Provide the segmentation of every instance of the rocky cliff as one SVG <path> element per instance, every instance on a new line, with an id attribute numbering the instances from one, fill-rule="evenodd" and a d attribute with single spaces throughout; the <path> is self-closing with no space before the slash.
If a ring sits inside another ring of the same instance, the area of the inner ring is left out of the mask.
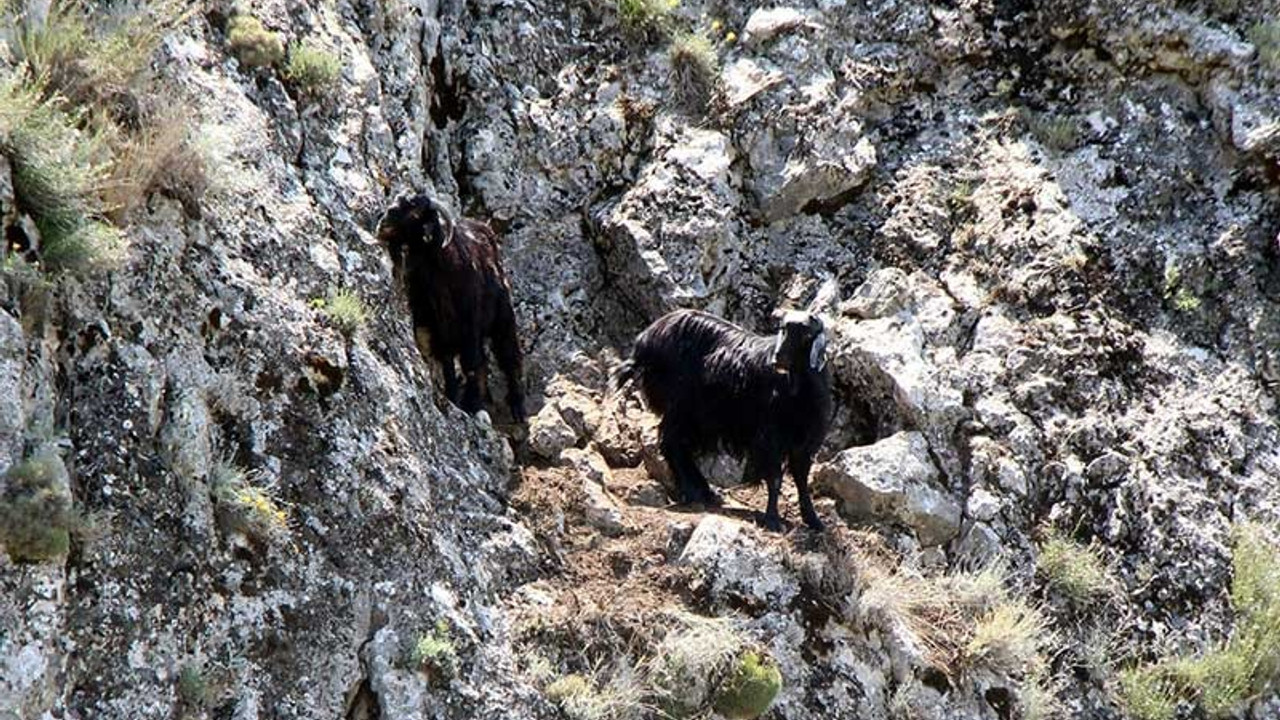
<path id="1" fill-rule="evenodd" d="M 184 110 L 207 176 L 195 192 L 158 191 L 108 219 L 125 240 L 116 262 L 60 273 L 40 253 L 41 210 L 23 190 L 33 159 L 0 133 L 0 215 L 9 245 L 0 288 L 0 455 L 7 553 L 0 553 L 0 718 L 606 718 L 751 714 L 726 694 L 739 655 L 778 668 L 781 688 L 765 718 L 1276 717 L 1280 634 L 1260 634 L 1240 691 L 1225 701 L 1173 671 L 1142 703 L 1142 669 L 1163 658 L 1206 656 L 1255 625 L 1244 602 L 1241 527 L 1255 527 L 1262 559 L 1280 515 L 1280 297 L 1279 252 L 1280 36 L 1275 9 L 1227 0 L 1063 3 L 804 0 L 780 6 L 719 2 L 412 0 L 212 0 L 173 18 L 147 60 L 152 102 Z M 829 325 L 838 411 L 815 474 L 828 534 L 809 533 L 784 493 L 789 532 L 771 535 L 750 522 L 764 499 L 727 457 L 707 461 L 730 501 L 719 513 L 668 506 L 652 417 L 633 399 L 609 392 L 608 373 L 638 329 L 672 307 L 700 307 L 769 333 L 775 308 L 815 302 Z M 532 418 L 527 431 L 469 417 L 449 405 L 414 345 L 406 304 L 371 230 L 391 197 L 408 188 L 430 190 L 501 231 L 526 353 Z M 316 95 L 295 60 L 305 39 L 338 61 L 329 89 Z M 0 66 L 16 78 L 33 62 L 14 19 Z M 1262 567 L 1259 597 L 1273 598 L 1280 629 L 1280 570 Z M 274 38 L 245 52 L 241 17 Z M 37 24 L 49 3 L 25 4 Z"/>

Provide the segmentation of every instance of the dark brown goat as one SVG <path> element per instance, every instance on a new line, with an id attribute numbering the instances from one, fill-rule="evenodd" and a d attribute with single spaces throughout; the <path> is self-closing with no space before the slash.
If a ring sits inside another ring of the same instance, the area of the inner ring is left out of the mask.
<path id="1" fill-rule="evenodd" d="M 635 381 L 651 410 L 660 417 L 660 447 L 676 480 L 680 501 L 713 504 L 720 502 L 695 462 L 696 454 L 725 450 L 746 459 L 743 482 L 766 480 L 769 501 L 762 522 L 772 531 L 782 528 L 778 508 L 784 461 L 796 484 L 802 518 L 815 531 L 823 528 L 809 495 L 808 474 L 814 457 L 826 435 L 832 408 L 831 379 L 825 365 L 826 337 L 821 319 L 805 311 L 787 312 L 775 336 L 759 336 L 716 316 L 693 310 L 676 310 L 658 319 L 639 335 L 630 359 L 621 366 L 614 382 L 619 389 Z"/>
<path id="2" fill-rule="evenodd" d="M 508 382 L 507 400 L 515 423 L 523 422 L 525 416 L 521 353 L 509 285 L 502 265 L 497 234 L 485 223 L 466 218 L 455 222 L 449 212 L 430 195 L 420 194 L 399 197 L 379 221 L 378 237 L 389 249 L 397 277 L 403 279 L 412 315 L 417 345 L 424 358 L 430 356 L 441 364 L 448 399 L 472 415 L 481 410 L 487 385 L 485 341 L 490 339 L 496 359 Z M 454 361 L 460 362 L 463 378 L 461 388 Z"/>

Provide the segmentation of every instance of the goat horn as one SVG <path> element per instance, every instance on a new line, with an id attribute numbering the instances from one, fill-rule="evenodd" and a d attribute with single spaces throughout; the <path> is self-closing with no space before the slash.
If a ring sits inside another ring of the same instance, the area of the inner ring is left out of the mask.
<path id="1" fill-rule="evenodd" d="M 826 360 L 825 350 L 827 343 L 825 331 L 820 331 L 814 340 L 812 345 L 809 359 L 809 363 L 812 370 L 820 372 L 825 368 Z"/>
<path id="2" fill-rule="evenodd" d="M 437 207 L 440 220 L 443 225 L 444 233 L 444 238 L 441 248 L 447 247 L 453 239 L 455 230 L 456 222 L 449 210 L 442 204 L 437 203 Z"/>
<path id="3" fill-rule="evenodd" d="M 780 372 L 784 371 L 784 359 L 782 355 L 785 336 L 785 329 L 780 329 L 777 334 L 773 354 L 774 368 Z"/>

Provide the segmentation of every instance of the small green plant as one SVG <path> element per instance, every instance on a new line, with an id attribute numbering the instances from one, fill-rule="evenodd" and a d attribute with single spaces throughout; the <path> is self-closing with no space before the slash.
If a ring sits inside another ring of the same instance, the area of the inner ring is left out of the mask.
<path id="1" fill-rule="evenodd" d="M 580 674 L 571 674 L 560 677 L 547 685 L 544 691 L 547 697 L 559 706 L 563 713 L 571 720 L 630 720 L 640 718 L 643 713 L 642 691 L 633 674 L 620 668 L 607 682 L 600 682 L 600 677 L 590 678 Z"/>
<path id="2" fill-rule="evenodd" d="M 214 497 L 219 506 L 219 516 L 228 531 L 234 532 L 260 543 L 271 545 L 285 541 L 289 535 L 288 515 L 266 488 L 253 483 L 248 473 L 227 460 L 221 460 L 210 473 L 210 482 Z"/>
<path id="3" fill-rule="evenodd" d="M 185 707 L 193 709 L 207 709 L 214 704 L 216 694 L 204 671 L 196 664 L 189 664 L 182 667 L 178 675 L 176 687 L 178 698 Z"/>
<path id="4" fill-rule="evenodd" d="M 1181 312 L 1188 313 L 1198 310 L 1201 304 L 1200 298 L 1183 283 L 1180 270 L 1176 262 L 1168 262 L 1165 268 L 1163 293 L 1166 300 L 1170 302 L 1174 308 Z"/>
<path id="5" fill-rule="evenodd" d="M 426 674 L 433 683 L 446 682 L 456 676 L 458 661 L 456 649 L 448 623 L 441 618 L 430 631 L 420 635 L 410 652 L 409 662 L 412 667 Z"/>
<path id="6" fill-rule="evenodd" d="M 749 719 L 758 717 L 766 712 L 781 689 L 782 677 L 776 664 L 762 660 L 756 652 L 748 651 L 741 654 L 736 668 L 725 683 L 718 689 L 714 703 L 715 710 L 727 718 Z"/>
<path id="7" fill-rule="evenodd" d="M 714 91 L 718 76 L 718 59 L 712 43 L 705 35 L 698 33 L 682 33 L 673 38 L 668 51 L 668 56 L 671 70 L 670 85 L 673 96 L 684 107 L 700 110 L 705 108 Z"/>
<path id="8" fill-rule="evenodd" d="M 1055 530 L 1048 533 L 1037 558 L 1037 571 L 1045 580 L 1048 585 L 1059 592 L 1075 605 L 1082 607 L 1091 600 L 1105 595 L 1114 587 L 1104 561 L 1096 547 L 1082 545 L 1071 540 Z"/>
<path id="9" fill-rule="evenodd" d="M 679 0 L 617 0 L 617 11 L 620 23 L 627 31 L 644 33 L 664 30 L 669 23 L 671 14 L 679 5 Z"/>
<path id="10" fill-rule="evenodd" d="M 1260 22 L 1253 26 L 1247 33 L 1248 38 L 1257 48 L 1259 60 L 1263 66 L 1274 71 L 1280 71 L 1280 20 L 1271 20 L 1273 21 Z"/>
<path id="11" fill-rule="evenodd" d="M 975 626 L 964 653 L 970 663 L 979 664 L 994 671 L 1013 676 L 1023 676 L 1040 670 L 1044 662 L 1039 650 L 1049 644 L 1051 636 L 1046 618 L 1038 609 L 1021 600 L 1011 599 L 1000 603 L 981 617 Z"/>
<path id="12" fill-rule="evenodd" d="M 1024 116 L 1028 128 L 1037 141 L 1048 148 L 1061 152 L 1066 152 L 1076 147 L 1079 142 L 1079 131 L 1078 124 L 1073 118 L 1054 115 L 1045 115 L 1037 114 L 1027 111 Z"/>
<path id="13" fill-rule="evenodd" d="M 80 117 L 65 109 L 65 101 L 57 95 L 47 99 L 43 84 L 27 80 L 17 73 L 0 74 L 0 150 L 12 162 L 14 196 L 20 208 L 32 216 L 40 235 L 38 253 L 42 267 L 52 271 L 79 271 L 113 260 L 122 245 L 122 237 L 117 229 L 102 221 L 107 209 L 100 194 L 108 173 L 108 152 L 101 137 L 80 129 Z"/>
<path id="14" fill-rule="evenodd" d="M 21 461 L 6 472 L 6 491 L 0 502 L 0 541 L 13 562 L 38 563 L 60 559 L 68 555 L 75 516 L 69 491 L 69 480 L 65 466 L 55 452 L 49 451 Z"/>
<path id="15" fill-rule="evenodd" d="M 1171 720 L 1174 716 L 1177 706 L 1177 702 L 1173 685 L 1162 673 L 1149 668 L 1128 668 L 1119 672 L 1117 683 L 1120 705 L 1124 712 L 1135 720 Z"/>
<path id="16" fill-rule="evenodd" d="M 337 56 L 309 40 L 305 40 L 291 47 L 288 61 L 284 72 L 285 78 L 305 96 L 316 99 L 330 95 L 337 86 L 341 73 L 341 62 Z"/>
<path id="17" fill-rule="evenodd" d="M 316 298 L 311 301 L 311 306 L 322 311 L 330 323 L 348 336 L 354 335 L 366 322 L 368 318 L 368 313 L 362 301 L 354 291 L 345 288 L 331 290 L 326 298 Z"/>
<path id="18" fill-rule="evenodd" d="M 1262 527 L 1249 523 L 1242 523 L 1233 529 L 1233 578 L 1230 598 L 1235 615 L 1235 627 L 1229 639 L 1195 658 L 1170 658 L 1154 664 L 1122 670 L 1118 686 L 1118 699 L 1127 712 L 1140 720 L 1167 720 L 1180 699 L 1195 702 L 1211 717 L 1229 717 L 1243 701 L 1264 689 L 1280 672 L 1280 548 L 1268 541 Z"/>
<path id="19" fill-rule="evenodd" d="M 239 61 L 244 66 L 251 69 L 277 66 L 284 60 L 285 47 L 280 34 L 266 29 L 260 20 L 251 15 L 237 14 L 231 18 L 228 27 L 228 49 Z"/>

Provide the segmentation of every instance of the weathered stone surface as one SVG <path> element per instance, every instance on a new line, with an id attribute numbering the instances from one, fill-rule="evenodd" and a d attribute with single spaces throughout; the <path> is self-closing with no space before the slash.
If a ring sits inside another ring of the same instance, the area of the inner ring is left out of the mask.
<path id="1" fill-rule="evenodd" d="M 679 562 L 699 570 L 715 595 L 722 598 L 734 596 L 747 601 L 765 604 L 772 607 L 785 607 L 799 591 L 798 583 L 771 551 L 753 539 L 754 529 L 750 529 L 739 521 L 709 514 L 700 521 L 680 554 Z"/>
<path id="2" fill-rule="evenodd" d="M 847 449 L 814 470 L 818 489 L 841 499 L 841 511 L 858 520 L 875 519 L 902 523 L 914 531 L 923 545 L 935 545 L 949 541 L 959 530 L 961 511 L 959 504 L 939 484 L 940 474 L 930 457 L 927 440 L 919 432 L 902 432 L 867 447 Z"/>

